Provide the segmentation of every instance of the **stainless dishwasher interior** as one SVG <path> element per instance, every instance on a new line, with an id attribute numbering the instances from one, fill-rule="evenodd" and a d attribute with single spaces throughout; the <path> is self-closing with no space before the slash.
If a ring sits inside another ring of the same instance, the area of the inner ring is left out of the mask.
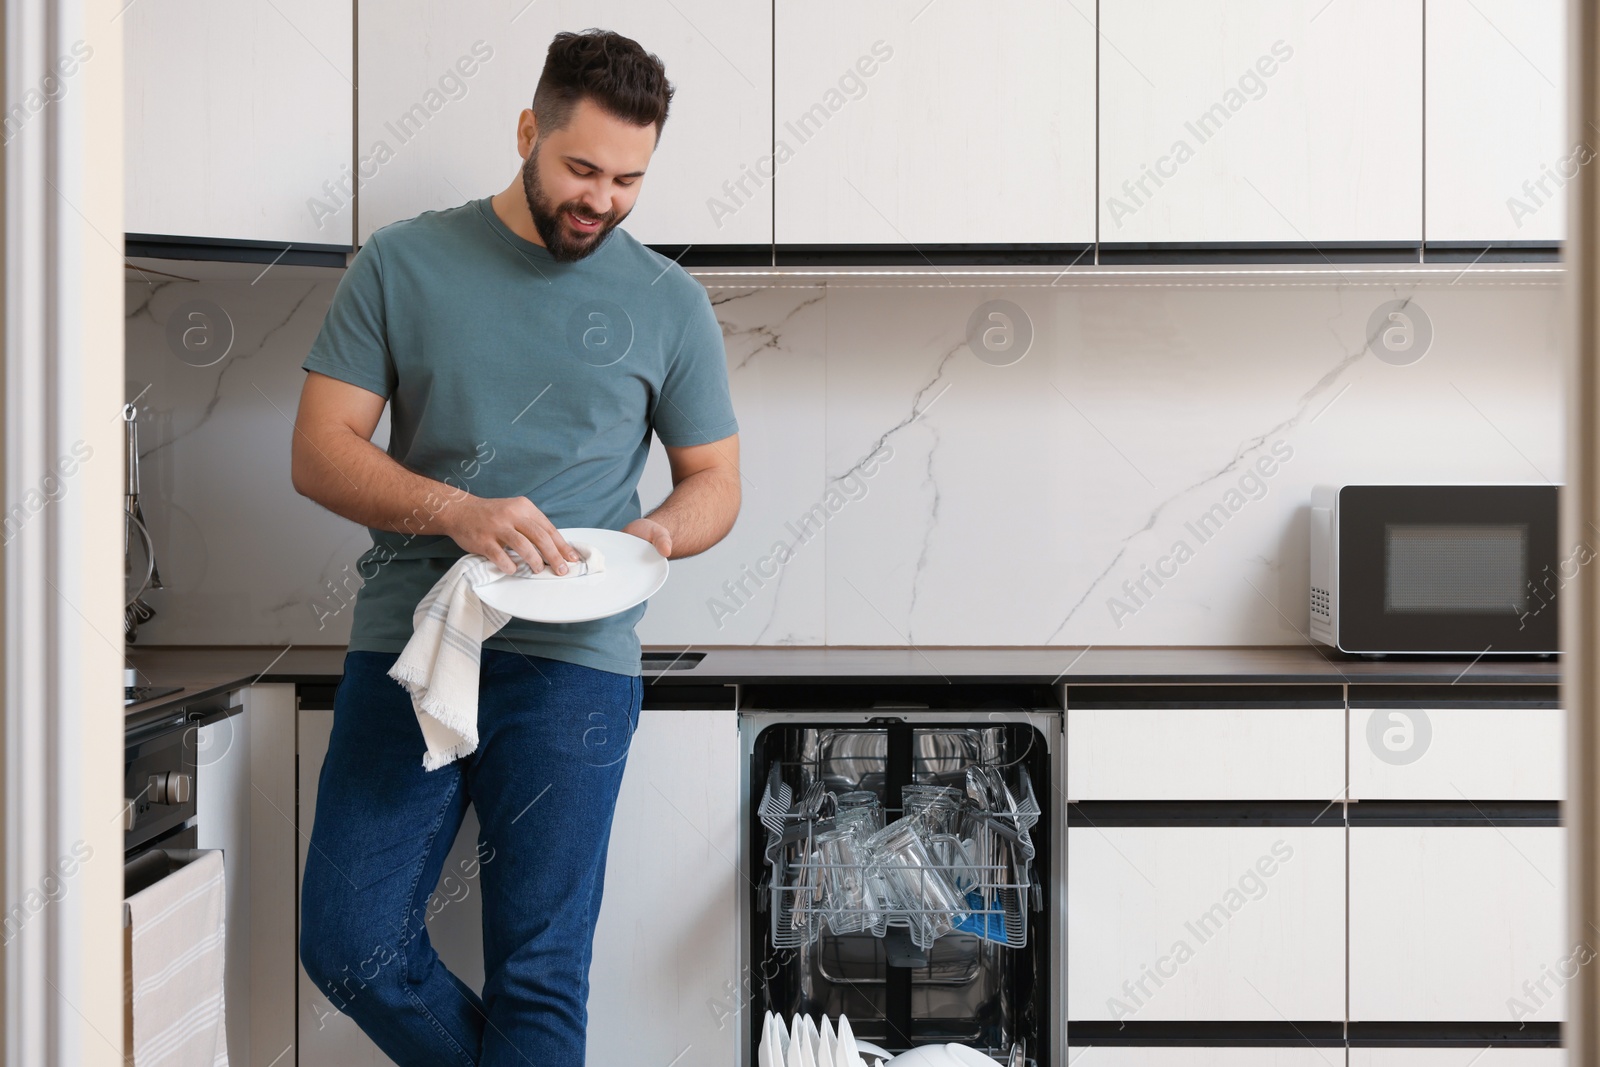
<path id="1" fill-rule="evenodd" d="M 750 755 L 749 830 L 751 893 L 747 949 L 750 954 L 752 1040 L 747 1061 L 755 1064 L 760 1021 L 768 1009 L 783 1015 L 848 1016 L 856 1034 L 895 1053 L 920 1045 L 953 1042 L 970 1045 L 1005 1064 L 1019 1045 L 1034 1067 L 1051 1063 L 1052 987 L 1052 766 L 1050 713 L 1004 713 L 984 709 L 960 715 L 907 712 L 844 715 L 740 712 Z M 807 907 L 819 898 L 815 872 L 804 858 L 827 819 L 814 818 L 819 790 L 830 797 L 863 790 L 877 795 L 887 821 L 901 814 L 901 788 L 909 784 L 963 786 L 974 767 L 1007 783 L 1003 794 L 1034 813 L 1020 820 L 1005 810 L 992 820 L 1005 847 L 975 878 L 974 909 L 965 926 L 932 938 L 913 936 L 925 909 L 911 908 L 859 933 L 836 933 Z M 777 818 L 773 792 L 780 792 L 788 817 Z"/>

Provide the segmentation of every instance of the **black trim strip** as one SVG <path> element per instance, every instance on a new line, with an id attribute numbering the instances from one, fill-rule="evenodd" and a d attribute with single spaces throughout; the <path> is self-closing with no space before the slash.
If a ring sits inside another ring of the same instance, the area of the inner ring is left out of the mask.
<path id="1" fill-rule="evenodd" d="M 1017 266 L 1038 265 L 1047 266 L 1092 265 L 1093 244 L 1019 243 L 943 243 L 929 244 L 842 244 L 838 245 L 778 244 L 773 249 L 774 265 L 780 267 L 819 267 L 918 266 L 941 265 L 956 266 Z"/>
<path id="2" fill-rule="evenodd" d="M 963 710 L 1060 710 L 1061 702 L 1057 688 L 1047 684 L 946 682 L 942 683 L 875 683 L 840 677 L 837 681 L 820 680 L 816 684 L 754 683 L 743 685 L 740 698 L 742 711 L 787 709 L 877 711 L 887 717 L 924 710 L 956 709 Z"/>
<path id="3" fill-rule="evenodd" d="M 1352 827 L 1373 826 L 1464 826 L 1524 827 L 1561 825 L 1559 801 L 1425 800 L 1365 800 L 1349 804 L 1349 823 Z"/>
<path id="4" fill-rule="evenodd" d="M 305 710 L 334 710 L 337 683 L 311 683 L 303 682 L 296 685 L 296 692 L 300 709 Z"/>
<path id="5" fill-rule="evenodd" d="M 641 710 L 736 710 L 736 686 L 711 684 L 705 685 L 672 683 L 661 685 L 655 684 L 663 675 L 645 672 Z"/>
<path id="6" fill-rule="evenodd" d="M 1154 242 L 1150 243 L 1104 242 L 1099 247 L 1100 264 L 1127 265 L 1230 264 L 1234 265 L 1295 264 L 1324 265 L 1338 263 L 1420 263 L 1422 258 L 1422 245 L 1418 242 L 1293 242 Z"/>
<path id="7" fill-rule="evenodd" d="M 1429 242 L 1424 245 L 1424 263 L 1471 262 L 1559 262 L 1562 258 L 1562 242 L 1456 242 Z"/>
<path id="8" fill-rule="evenodd" d="M 723 244 L 719 245 L 662 245 L 653 244 L 646 246 L 686 268 L 728 266 L 772 267 L 773 263 L 773 250 L 770 244 L 752 245 Z"/>
<path id="9" fill-rule="evenodd" d="M 345 268 L 354 246 L 330 244 L 290 244 L 237 239 L 182 237 L 128 233 L 125 237 L 124 255 L 129 258 L 154 258 L 196 261 L 253 263 Z"/>
<path id="10" fill-rule="evenodd" d="M 1207 827 L 1230 826 L 1305 826 L 1338 827 L 1344 826 L 1342 804 L 1325 801 L 1087 801 L 1068 804 L 1067 827 Z"/>
<path id="11" fill-rule="evenodd" d="M 1346 1043 L 1340 1022 L 1237 1021 L 1067 1021 L 1066 1045 L 1073 1047 L 1092 1045 L 1129 1046 L 1244 1047 L 1343 1047 Z M 1561 1041 L 1560 1022 L 1433 1022 L 1349 1022 L 1349 1047 L 1558 1047 Z"/>
<path id="12" fill-rule="evenodd" d="M 1354 709 L 1385 707 L 1458 708 L 1554 708 L 1560 706 L 1560 688 L 1555 685 L 1378 685 L 1354 683 L 1349 688 L 1349 706 Z"/>
<path id="13" fill-rule="evenodd" d="M 1394 263 L 1469 263 L 1560 262 L 1561 244 L 1553 242 L 1438 242 L 1425 245 L 1402 242 L 1205 242 L 1197 243 L 1106 243 L 1099 246 L 1098 263 L 1110 265 L 1234 265 Z M 983 243 L 830 245 L 658 244 L 649 247 L 685 267 L 787 267 L 842 268 L 882 266 L 1088 266 L 1096 263 L 1094 244 L 1040 243 Z M 125 256 L 197 261 L 283 264 L 343 268 L 357 246 L 332 244 L 292 244 L 286 254 L 282 243 L 249 240 L 129 233 L 125 235 Z"/>
<path id="14" fill-rule="evenodd" d="M 1067 1021 L 1066 1045 L 1071 1046 L 1142 1046 L 1243 1047 L 1269 1046 L 1280 1047 L 1344 1047 L 1343 1022 L 1277 1021 L 1268 1022 L 1244 1021 Z"/>
<path id="15" fill-rule="evenodd" d="M 1204 801 L 1103 801 L 1077 801 L 1067 807 L 1067 827 L 1171 827 L 1304 826 L 1335 827 L 1345 825 L 1345 806 L 1339 802 L 1282 800 Z M 1367 800 L 1348 804 L 1349 826 L 1376 826 L 1540 827 L 1561 825 L 1559 802 L 1531 800 Z"/>
<path id="16" fill-rule="evenodd" d="M 1074 684 L 1067 684 L 1067 705 L 1069 709 L 1224 709 L 1257 707 L 1270 708 L 1343 708 L 1345 704 L 1342 686 L 1335 684 L 1252 685 L 1150 685 Z"/>
<path id="17" fill-rule="evenodd" d="M 1350 1022 L 1348 1028 L 1350 1047 L 1478 1047 L 1483 1046 L 1560 1047 L 1562 1023 L 1553 1022 Z"/>

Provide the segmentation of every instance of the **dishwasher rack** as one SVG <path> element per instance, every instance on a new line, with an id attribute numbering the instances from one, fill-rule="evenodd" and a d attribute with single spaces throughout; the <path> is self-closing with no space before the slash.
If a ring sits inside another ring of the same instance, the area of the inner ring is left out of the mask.
<path id="1" fill-rule="evenodd" d="M 918 834 L 934 863 L 894 863 L 869 854 L 856 864 L 823 862 L 817 836 L 834 827 L 835 793 L 805 765 L 772 764 L 756 813 L 767 831 L 768 899 L 772 947 L 782 949 L 814 944 L 824 932 L 869 934 L 883 939 L 891 928 L 905 928 L 913 945 L 924 951 L 946 933 L 968 933 L 1013 949 L 1027 945 L 1029 912 L 1043 909 L 1042 895 L 1031 871 L 1036 853 L 1030 833 L 1041 815 L 1028 771 L 1017 765 L 1006 770 L 983 762 L 933 777 L 933 784 L 965 785 L 975 779 L 980 788 L 969 789 L 955 817 L 955 834 L 931 833 L 917 820 Z M 862 903 L 840 903 L 830 891 L 842 880 L 861 887 Z M 920 891 L 895 897 L 888 886 L 915 884 Z M 904 809 L 883 805 L 884 819 Z M 956 900 L 954 906 L 937 906 L 938 900 Z"/>

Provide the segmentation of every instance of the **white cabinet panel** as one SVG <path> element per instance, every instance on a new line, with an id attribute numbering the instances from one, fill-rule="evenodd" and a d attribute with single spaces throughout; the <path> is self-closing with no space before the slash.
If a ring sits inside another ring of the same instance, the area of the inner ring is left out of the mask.
<path id="1" fill-rule="evenodd" d="M 738 1014 L 746 1006 L 736 970 L 738 868 L 739 762 L 735 712 L 650 710 L 642 712 L 640 730 L 631 743 L 608 854 L 605 887 L 591 965 L 588 1039 L 590 1064 L 668 1062 L 690 1045 L 710 1063 L 734 1062 Z M 475 813 L 470 807 L 445 866 L 427 922 L 430 940 L 448 967 L 473 989 L 482 989 L 481 899 L 471 881 L 478 829 Z M 350 1019 L 338 1013 L 300 968 L 300 1064 L 335 1067 L 351 1064 L 378 1067 L 389 1062 Z M 300 711 L 301 871 L 315 807 L 317 782 L 332 726 L 332 710 Z"/>
<path id="2" fill-rule="evenodd" d="M 1564 794 L 1565 762 L 1564 713 L 1559 709 L 1499 708 L 1352 708 L 1350 714 L 1350 794 L 1352 799 L 1513 800 L 1560 800 Z"/>
<path id="3" fill-rule="evenodd" d="M 392 1061 L 378 1049 L 352 1019 L 340 1013 L 300 966 L 296 949 L 299 1011 L 298 1024 L 298 1067 L 390 1067 Z M 306 856 L 313 828 L 319 776 L 326 755 L 334 717 L 332 709 L 301 709 L 298 714 L 299 851 L 295 895 L 297 912 Z M 476 989 L 482 988 L 481 942 L 475 937 L 464 942 L 441 936 L 436 920 L 454 911 L 453 919 L 470 910 L 474 924 L 481 915 L 481 904 L 475 892 L 428 919 L 429 939 L 449 967 Z M 470 809 L 444 870 L 457 870 L 458 854 L 473 858 L 477 827 L 475 815 Z"/>
<path id="4" fill-rule="evenodd" d="M 866 4 L 850 0 L 778 0 L 775 36 L 776 230 L 779 243 L 817 244 L 1000 243 L 1085 243 L 1094 241 L 1095 5 L 1078 0 L 895 0 Z"/>
<path id="5" fill-rule="evenodd" d="M 1592 131 L 1580 145 L 1567 142 L 1565 4 L 1562 0 L 1430 0 L 1426 13 L 1426 193 L 1427 237 L 1430 241 L 1494 240 L 1525 241 L 1561 240 L 1565 232 L 1565 184 L 1593 154 L 1597 145 Z"/>
<path id="6" fill-rule="evenodd" d="M 309 0 L 274 0 L 268 3 L 216 3 L 203 0 L 127 4 L 120 13 L 125 35 L 125 228 L 129 233 L 343 245 L 351 244 L 351 212 L 320 219 L 311 202 L 326 197 L 325 183 L 338 184 L 350 174 L 354 99 L 352 8 Z"/>
<path id="7" fill-rule="evenodd" d="M 1345 1018 L 1344 829 L 1335 827 L 1070 827 L 1067 832 L 1067 997 L 1069 1018 L 1076 1020 L 1335 1020 Z"/>
<path id="8" fill-rule="evenodd" d="M 1225 1048 L 1221 1047 L 1163 1047 L 1086 1046 L 1068 1048 L 1067 1063 L 1071 1067 L 1332 1067 L 1343 1062 L 1345 1050 L 1341 1048 L 1322 1049 L 1303 1047 L 1266 1048 L 1254 1047 Z"/>
<path id="9" fill-rule="evenodd" d="M 1330 801 L 1343 796 L 1345 711 L 1341 708 L 1231 709 L 1196 708 L 1122 709 L 1067 709 L 1068 799 L 1073 800 L 1138 800 L 1299 799 Z"/>
<path id="10" fill-rule="evenodd" d="M 1545 1049 L 1468 1048 L 1353 1048 L 1349 1050 L 1348 1067 L 1564 1067 L 1567 1053 L 1561 1048 Z"/>
<path id="11" fill-rule="evenodd" d="M 466 873 L 476 872 L 478 823 L 470 806 L 428 906 L 427 928 L 430 941 L 449 969 L 475 990 L 482 990 L 481 898 Z M 339 1012 L 299 965 L 299 1067 L 387 1067 L 391 1062 L 350 1018 Z M 299 827 L 300 851 L 296 887 L 303 878 L 305 857 L 313 827 L 319 774 L 326 754 L 334 716 L 333 710 L 300 710 L 299 715 Z"/>
<path id="12" fill-rule="evenodd" d="M 1565 853 L 1560 827 L 1354 827 L 1350 832 L 1350 1018 L 1357 1021 L 1502 1020 L 1549 1022 L 1565 1018 L 1562 986 L 1591 950 L 1578 957 L 1564 941 Z"/>
<path id="13" fill-rule="evenodd" d="M 254 796 L 250 784 L 250 718 L 241 708 L 219 720 L 199 727 L 195 735 L 196 761 L 194 789 L 197 829 L 196 848 L 223 850 L 225 893 L 224 996 L 229 1060 L 248 1064 L 252 1009 L 250 994 L 251 960 L 251 881 L 255 869 L 250 852 L 250 807 Z"/>
<path id="14" fill-rule="evenodd" d="M 272 1062 L 295 1045 L 294 991 L 296 918 L 294 911 L 294 685 L 261 683 L 229 696 L 239 702 L 227 717 L 199 727 L 196 734 L 195 792 L 198 848 L 224 850 L 226 888 L 225 997 L 230 1061 L 243 1064 Z"/>
<path id="15" fill-rule="evenodd" d="M 395 0 L 360 4 L 360 85 L 357 142 L 362 171 L 359 241 L 388 223 L 498 192 L 517 176 L 516 125 L 520 111 L 529 106 L 553 34 L 597 25 L 630 36 L 662 60 L 675 91 L 666 124 L 625 229 L 643 242 L 669 244 L 765 244 L 771 240 L 771 184 L 747 176 L 771 162 L 771 18 L 769 8 L 724 0 L 678 0 L 663 4 L 628 3 L 623 0 L 466 0 Z M 745 192 L 727 214 L 714 206 L 742 182 Z"/>
<path id="16" fill-rule="evenodd" d="M 1099 234 L 1101 242 L 1420 241 L 1422 233 L 1422 0 L 1101 0 Z"/>
<path id="17" fill-rule="evenodd" d="M 296 1042 L 297 904 L 295 798 L 297 785 L 295 744 L 297 699 L 294 684 L 268 683 L 249 686 L 243 694 L 249 774 L 248 789 L 250 877 L 249 882 L 250 921 L 247 963 L 250 1007 L 249 1051 L 240 1063 L 272 1063 Z M 221 736 L 219 740 L 231 743 L 230 758 L 240 748 L 240 739 Z M 234 1039 L 229 1029 L 230 1050 Z"/>
<path id="18" fill-rule="evenodd" d="M 740 768 L 736 711 L 691 711 L 646 709 L 631 745 L 613 828 L 590 979 L 588 1063 L 595 1065 L 669 1063 L 691 1048 L 680 1063 L 737 1063 L 738 1022 L 750 995 L 737 981 L 737 892 L 746 882 L 738 870 Z"/>

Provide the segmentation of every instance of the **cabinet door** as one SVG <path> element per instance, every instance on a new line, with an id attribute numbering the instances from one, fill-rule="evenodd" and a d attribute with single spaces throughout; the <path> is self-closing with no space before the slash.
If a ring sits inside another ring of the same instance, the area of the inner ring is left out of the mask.
<path id="1" fill-rule="evenodd" d="M 196 759 L 194 790 L 197 823 L 196 848 L 222 849 L 225 875 L 225 971 L 224 994 L 229 1059 L 233 1062 L 249 1063 L 252 1010 L 250 993 L 252 908 L 251 882 L 254 866 L 251 861 L 250 808 L 252 802 L 249 729 L 252 721 L 242 708 L 234 708 L 226 717 L 199 727 L 195 735 Z"/>
<path id="2" fill-rule="evenodd" d="M 1564 794 L 1565 762 L 1564 711 L 1554 708 L 1406 708 L 1352 708 L 1350 712 L 1350 799 L 1410 799 L 1453 801 L 1474 800 L 1561 800 Z"/>
<path id="3" fill-rule="evenodd" d="M 350 1018 L 339 1012 L 299 965 L 297 952 L 299 1067 L 385 1067 L 391 1062 Z M 330 709 L 301 709 L 297 715 L 298 787 L 299 794 L 297 823 L 298 851 L 295 898 L 297 918 L 306 857 L 313 828 L 320 771 L 326 756 L 335 713 Z"/>
<path id="4" fill-rule="evenodd" d="M 1562 987 L 1591 956 L 1592 948 L 1565 944 L 1565 859 L 1562 830 L 1556 827 L 1353 827 L 1350 832 L 1350 1019 L 1361 1021 L 1559 1021 L 1565 1017 Z"/>
<path id="5" fill-rule="evenodd" d="M 896 0 L 867 4 L 849 0 L 777 0 L 774 151 L 778 162 L 776 213 L 777 241 L 784 244 L 1085 243 L 1094 241 L 1094 5 L 1038 0 Z"/>
<path id="6" fill-rule="evenodd" d="M 1237 1047 L 1149 1047 L 1086 1046 L 1069 1048 L 1066 1063 L 1072 1067 L 1325 1067 L 1342 1062 L 1344 1049 Z"/>
<path id="7" fill-rule="evenodd" d="M 235 693 L 238 703 L 227 717 L 197 728 L 195 790 L 198 848 L 224 850 L 226 905 L 225 985 L 229 1059 L 237 1063 L 271 1063 L 295 1045 L 294 874 L 294 685 L 257 684 Z"/>
<path id="8" fill-rule="evenodd" d="M 739 805 L 737 730 L 734 711 L 649 711 L 642 712 L 639 732 L 631 742 L 609 848 L 604 895 L 591 964 L 588 1039 L 590 1064 L 669 1062 L 690 1046 L 696 1051 L 681 1062 L 734 1063 L 737 1013 L 743 1009 L 735 962 Z M 446 885 L 448 877 L 468 884 L 479 826 L 470 807 L 429 907 L 428 935 L 446 965 L 473 989 L 482 989 L 481 901 L 470 885 Z M 380 1067 L 389 1062 L 351 1020 L 336 1011 L 300 967 L 300 1065 Z M 333 723 L 332 710 L 300 711 L 300 871 L 311 832 L 317 783 Z"/>
<path id="9" fill-rule="evenodd" d="M 1593 158 L 1597 141 L 1591 131 L 1580 144 L 1569 144 L 1565 120 L 1565 4 L 1560 0 L 1431 0 L 1426 9 L 1426 178 L 1427 240 L 1432 241 L 1555 241 L 1565 236 L 1565 185 L 1584 161 Z"/>
<path id="10" fill-rule="evenodd" d="M 1344 830 L 1339 827 L 1085 827 L 1068 828 L 1067 972 L 1068 1020 L 1278 1020 L 1325 1021 L 1345 1018 Z"/>
<path id="11" fill-rule="evenodd" d="M 357 142 L 361 186 L 359 242 L 385 224 L 501 191 L 518 175 L 516 126 L 520 110 L 529 107 L 551 38 L 558 31 L 598 26 L 628 35 L 662 60 L 675 91 L 669 115 L 634 209 L 623 227 L 642 242 L 657 244 L 765 244 L 771 241 L 771 188 L 746 177 L 771 158 L 771 9 L 731 0 L 682 0 L 661 4 L 628 3 L 623 0 L 390 0 L 360 4 L 360 85 Z M 745 190 L 732 205 L 723 183 Z"/>
<path id="12" fill-rule="evenodd" d="M 125 35 L 125 229 L 131 233 L 308 244 L 351 245 L 353 211 L 316 208 L 350 174 L 354 100 L 352 8 L 309 0 L 275 0 L 269 3 L 218 3 L 205 0 L 164 0 L 126 5 L 120 13 Z"/>
<path id="13" fill-rule="evenodd" d="M 297 905 L 295 799 L 297 786 L 295 744 L 297 699 L 294 685 L 286 683 L 253 684 L 243 692 L 245 713 L 238 718 L 247 726 L 249 780 L 244 786 L 249 796 L 250 914 L 248 966 L 250 1011 L 249 1052 L 240 1063 L 272 1063 L 296 1043 Z M 236 736 L 228 753 L 230 757 L 241 747 Z"/>
<path id="14" fill-rule="evenodd" d="M 471 880 L 478 869 L 476 843 L 479 829 L 475 813 L 470 806 L 426 910 L 428 937 L 445 965 L 474 990 L 482 990 L 481 898 Z M 299 1067 L 387 1067 L 391 1062 L 350 1018 L 340 1013 L 297 963 L 299 998 Z M 299 857 L 296 882 L 296 904 L 313 827 L 319 775 L 326 755 L 335 713 L 330 709 L 306 709 L 299 711 Z"/>
<path id="15" fill-rule="evenodd" d="M 748 883 L 739 870 L 739 763 L 737 718 L 734 710 L 645 710 L 631 744 L 609 848 L 602 908 L 595 939 L 589 1003 L 588 1063 L 599 1064 L 737 1063 L 737 1024 L 750 995 L 737 976 L 738 889 Z"/>
<path id="16" fill-rule="evenodd" d="M 1348 1067 L 1565 1067 L 1566 1052 L 1559 1048 L 1524 1049 L 1484 1047 L 1456 1048 L 1353 1048 L 1349 1050 Z"/>
<path id="17" fill-rule="evenodd" d="M 1099 234 L 1101 242 L 1419 242 L 1422 234 L 1422 0 L 1101 0 Z"/>
<path id="18" fill-rule="evenodd" d="M 1185 800 L 1296 799 L 1331 801 L 1344 795 L 1344 710 L 1340 708 L 1069 708 L 1067 712 L 1068 800 Z"/>

